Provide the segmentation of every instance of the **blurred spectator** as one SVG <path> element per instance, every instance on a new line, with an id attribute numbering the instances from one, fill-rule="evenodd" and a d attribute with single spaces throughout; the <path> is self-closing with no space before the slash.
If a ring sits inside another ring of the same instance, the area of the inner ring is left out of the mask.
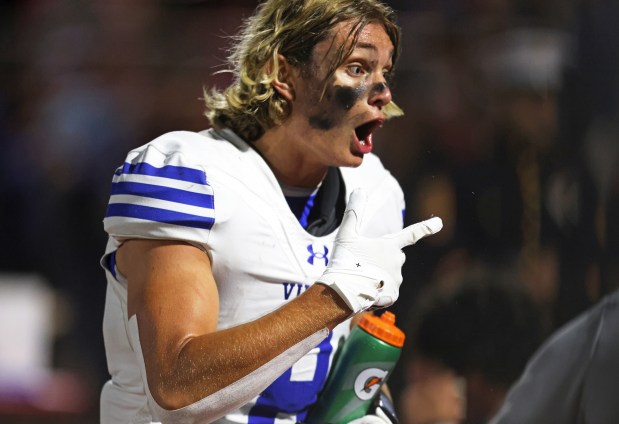
<path id="1" fill-rule="evenodd" d="M 399 399 L 399 407 L 405 424 L 455 423 L 484 424 L 498 410 L 509 387 L 521 373 L 527 360 L 541 341 L 542 331 L 540 317 L 536 306 L 521 284 L 508 278 L 497 271 L 478 271 L 464 278 L 456 287 L 449 290 L 432 289 L 419 299 L 408 322 L 405 352 L 402 362 L 405 378 L 405 387 Z"/>
<path id="2" fill-rule="evenodd" d="M 433 247 L 407 260 L 403 273 L 415 277 L 402 293 L 401 299 L 413 299 L 422 287 L 433 281 L 439 284 L 450 284 L 467 268 L 479 261 L 513 269 L 527 285 L 536 302 L 543 307 L 545 325 L 550 330 L 586 308 L 600 296 L 600 241 L 596 234 L 599 192 L 589 168 L 578 151 L 566 148 L 569 140 L 563 135 L 565 73 L 572 60 L 570 37 L 564 31 L 525 26 L 471 37 L 454 53 L 447 51 L 439 61 L 447 85 L 435 74 L 435 97 L 451 85 L 446 102 L 422 117 L 415 134 L 421 132 L 418 140 L 408 140 L 412 143 L 421 143 L 423 152 L 401 177 L 408 193 L 407 221 L 414 222 L 431 212 L 443 217 L 445 231 L 428 243 Z M 394 309 L 407 308 L 400 302 Z"/>

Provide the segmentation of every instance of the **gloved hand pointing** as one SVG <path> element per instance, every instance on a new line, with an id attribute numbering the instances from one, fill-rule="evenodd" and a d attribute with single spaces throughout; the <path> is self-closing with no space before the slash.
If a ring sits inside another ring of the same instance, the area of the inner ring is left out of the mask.
<path id="1" fill-rule="evenodd" d="M 397 300 L 402 279 L 401 270 L 405 257 L 402 249 L 429 235 L 436 234 L 442 227 L 442 220 L 436 217 L 411 225 L 395 233 L 376 238 L 370 238 L 358 235 L 367 201 L 367 197 L 362 189 L 357 189 L 352 192 L 339 230 L 336 236 L 331 259 L 324 273 L 316 282 L 332 287 L 343 298 L 355 314 L 373 307 L 387 307 Z"/>

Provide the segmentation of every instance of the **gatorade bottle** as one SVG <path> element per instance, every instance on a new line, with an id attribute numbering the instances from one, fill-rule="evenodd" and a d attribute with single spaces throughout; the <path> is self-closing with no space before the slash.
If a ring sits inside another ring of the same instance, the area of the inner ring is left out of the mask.
<path id="1" fill-rule="evenodd" d="M 387 310 L 380 317 L 369 313 L 364 314 L 360 320 L 358 325 L 352 329 L 350 334 L 337 358 L 329 377 L 317 403 L 308 416 L 307 424 L 343 424 L 367 414 L 371 404 L 399 359 L 405 336 L 403 332 L 395 326 L 395 315 Z"/>

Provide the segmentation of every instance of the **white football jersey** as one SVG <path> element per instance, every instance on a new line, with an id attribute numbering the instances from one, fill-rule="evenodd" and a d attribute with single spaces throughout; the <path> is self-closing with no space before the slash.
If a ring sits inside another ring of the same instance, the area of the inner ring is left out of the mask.
<path id="1" fill-rule="evenodd" d="M 303 293 L 323 272 L 328 263 L 337 229 L 326 236 L 314 236 L 305 231 L 291 210 L 273 173 L 261 156 L 245 142 L 229 130 L 218 131 L 211 129 L 200 133 L 172 131 L 130 152 L 124 164 L 115 171 L 104 227 L 110 237 L 102 263 L 109 281 L 104 322 L 104 334 L 107 358 L 111 379 L 103 388 L 101 402 L 102 423 L 156 423 L 148 407 L 143 376 L 127 335 L 126 281 L 114 269 L 114 252 L 124 239 L 138 238 L 183 240 L 203 249 L 209 254 L 220 297 L 219 328 L 223 329 L 257 319 Z M 335 352 L 341 339 L 347 336 L 350 325 L 346 322 L 339 325 L 320 345 L 313 349 L 249 404 L 219 422 L 258 423 L 294 423 L 302 420 L 324 384 Z M 347 199 L 352 190 L 363 186 L 368 196 L 368 202 L 361 229 L 365 236 L 377 236 L 398 231 L 403 227 L 404 198 L 400 186 L 375 155 L 368 154 L 358 168 L 341 168 Z"/>

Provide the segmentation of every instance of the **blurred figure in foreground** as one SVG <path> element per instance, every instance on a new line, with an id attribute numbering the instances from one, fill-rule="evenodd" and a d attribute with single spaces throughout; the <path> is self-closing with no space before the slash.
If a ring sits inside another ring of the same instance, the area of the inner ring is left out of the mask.
<path id="1" fill-rule="evenodd" d="M 526 362 L 541 340 L 541 319 L 535 304 L 522 285 L 507 279 L 499 273 L 484 272 L 464 277 L 456 287 L 450 290 L 431 289 L 422 296 L 409 323 L 407 356 L 403 357 L 407 383 L 400 398 L 400 410 L 405 424 L 457 423 L 478 424 L 486 423 L 499 408 L 509 387 L 523 370 Z"/>
<path id="2" fill-rule="evenodd" d="M 617 377 L 619 372 L 619 291 L 616 291 L 561 328 L 544 344 L 530 361 L 522 376 L 510 391 L 504 404 L 491 424 L 543 424 L 553 422 L 565 424 L 579 423 L 596 424 L 614 423 L 619 422 L 619 404 L 616 400 Z"/>

